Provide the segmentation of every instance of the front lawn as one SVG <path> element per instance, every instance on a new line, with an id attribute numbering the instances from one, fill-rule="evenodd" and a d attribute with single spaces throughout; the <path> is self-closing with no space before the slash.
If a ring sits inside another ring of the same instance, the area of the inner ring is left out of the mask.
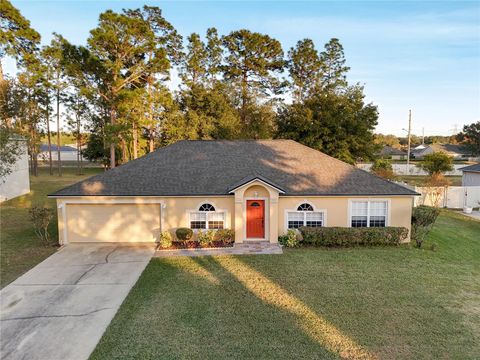
<path id="1" fill-rule="evenodd" d="M 36 237 L 29 218 L 28 210 L 32 205 L 41 204 L 55 208 L 55 200 L 46 198 L 48 194 L 104 170 L 97 168 L 84 168 L 84 175 L 76 175 L 76 168 L 64 168 L 62 177 L 48 175 L 48 168 L 40 168 L 39 177 L 30 176 L 31 193 L 7 201 L 0 204 L 0 223 L 1 227 L 0 236 L 0 287 L 3 287 L 43 260 L 54 252 L 56 248 L 52 246 L 46 247 Z M 58 237 L 56 215 L 52 220 L 49 229 L 52 236 L 52 241 L 57 242 Z"/>
<path id="2" fill-rule="evenodd" d="M 444 211 L 425 245 L 437 244 L 436 251 L 406 247 L 363 248 L 330 250 L 310 248 L 288 250 L 282 255 L 153 259 L 123 304 L 92 355 L 91 359 L 151 359 L 158 358 L 181 359 L 253 359 L 317 358 L 448 359 L 472 359 L 479 356 L 480 335 L 480 222 L 468 219 L 459 214 Z"/>

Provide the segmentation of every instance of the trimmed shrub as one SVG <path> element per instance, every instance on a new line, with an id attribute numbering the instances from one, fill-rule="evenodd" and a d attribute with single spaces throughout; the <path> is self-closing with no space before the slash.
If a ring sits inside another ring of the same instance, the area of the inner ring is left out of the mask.
<path id="1" fill-rule="evenodd" d="M 166 231 L 160 233 L 159 246 L 162 248 L 168 248 L 172 246 L 172 236 L 170 232 Z"/>
<path id="2" fill-rule="evenodd" d="M 294 229 L 289 229 L 286 234 L 279 236 L 278 241 L 280 244 L 286 247 L 295 247 L 299 245 L 299 241 L 297 237 L 297 233 Z"/>
<path id="3" fill-rule="evenodd" d="M 421 206 L 415 207 L 412 212 L 412 232 L 411 236 L 413 240 L 415 240 L 416 245 L 419 249 L 422 245 L 426 236 L 433 226 L 440 212 L 438 208 L 422 205 Z"/>
<path id="4" fill-rule="evenodd" d="M 213 230 L 208 230 L 206 231 L 199 231 L 198 234 L 198 240 L 201 246 L 207 246 L 214 241 L 215 231 Z"/>
<path id="5" fill-rule="evenodd" d="M 182 241 L 186 242 L 192 239 L 193 235 L 193 230 L 189 228 L 178 228 L 175 233 L 176 234 L 176 238 L 180 241 Z"/>
<path id="6" fill-rule="evenodd" d="M 234 242 L 235 238 L 235 234 L 234 230 L 230 229 L 220 229 L 216 231 L 215 236 L 215 240 L 223 242 L 225 244 L 230 244 Z"/>
<path id="7" fill-rule="evenodd" d="M 303 237 L 303 243 L 307 245 L 319 246 L 336 247 L 368 246 L 387 245 L 397 245 L 408 237 L 408 229 L 401 227 L 369 227 L 359 228 L 337 227 L 322 227 L 318 228 L 302 227 L 300 230 Z"/>

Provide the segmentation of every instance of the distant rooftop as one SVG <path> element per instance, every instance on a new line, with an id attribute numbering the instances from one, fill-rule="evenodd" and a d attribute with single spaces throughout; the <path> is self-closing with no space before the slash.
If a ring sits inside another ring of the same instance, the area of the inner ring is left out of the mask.
<path id="1" fill-rule="evenodd" d="M 479 164 L 475 164 L 468 166 L 460 168 L 459 170 L 466 172 L 480 172 L 480 162 Z"/>
<path id="2" fill-rule="evenodd" d="M 64 145 L 66 146 L 60 146 L 60 151 L 65 152 L 77 152 L 77 149 L 73 147 Z M 41 144 L 40 148 L 40 152 L 48 152 L 48 144 Z M 54 151 L 59 151 L 56 149 L 58 149 L 57 145 L 53 144 L 51 146 L 51 150 Z"/>

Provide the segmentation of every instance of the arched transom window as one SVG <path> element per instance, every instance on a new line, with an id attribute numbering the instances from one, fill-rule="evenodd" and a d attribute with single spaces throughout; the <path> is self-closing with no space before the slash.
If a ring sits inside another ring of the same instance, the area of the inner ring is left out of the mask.
<path id="1" fill-rule="evenodd" d="M 304 204 L 299 205 L 297 209 L 297 211 L 312 211 L 314 210 L 312 205 L 311 205 L 307 203 L 302 203 Z"/>
<path id="2" fill-rule="evenodd" d="M 204 204 L 203 204 L 199 207 L 199 211 L 215 211 L 215 207 L 212 204 L 206 203 Z"/>
<path id="3" fill-rule="evenodd" d="M 298 206 L 296 211 L 287 211 L 287 227 L 290 229 L 294 229 L 299 228 L 304 226 L 309 227 L 320 227 L 324 225 L 324 213 L 320 211 L 315 211 L 313 206 L 308 203 L 303 203 Z"/>
<path id="4" fill-rule="evenodd" d="M 212 204 L 208 203 L 204 203 L 199 206 L 198 211 L 194 211 L 190 212 L 190 229 L 223 229 L 225 225 L 225 220 L 226 216 L 224 211 L 220 211 L 215 208 Z"/>

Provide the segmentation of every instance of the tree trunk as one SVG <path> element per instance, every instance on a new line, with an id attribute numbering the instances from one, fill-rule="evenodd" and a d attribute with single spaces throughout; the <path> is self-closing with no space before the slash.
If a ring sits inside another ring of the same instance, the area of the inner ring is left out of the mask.
<path id="1" fill-rule="evenodd" d="M 38 156 L 35 145 L 36 143 L 36 130 L 34 125 L 32 124 L 30 129 L 31 133 L 30 132 L 31 142 L 30 146 L 31 145 L 30 149 L 31 149 L 32 169 L 32 173 L 34 176 L 38 176 Z"/>
<path id="2" fill-rule="evenodd" d="M 51 137 L 49 113 L 49 106 L 50 100 L 49 102 L 50 97 L 48 95 L 46 114 L 47 136 L 48 140 L 48 144 L 49 162 L 49 171 L 50 175 L 53 175 L 53 161 L 52 156 L 51 141 Z"/>
<path id="3" fill-rule="evenodd" d="M 243 72 L 242 85 L 242 103 L 241 116 L 241 120 L 244 126 L 248 125 L 247 124 L 246 114 L 247 100 L 248 92 L 247 88 L 248 84 L 247 73 L 246 71 Z"/>
<path id="4" fill-rule="evenodd" d="M 133 148 L 133 158 L 136 159 L 138 158 L 138 134 L 137 127 L 135 122 L 133 122 L 132 127 Z"/>
<path id="5" fill-rule="evenodd" d="M 149 131 L 149 152 L 153 152 L 154 150 L 154 144 L 153 131 Z"/>
<path id="6" fill-rule="evenodd" d="M 37 178 L 38 176 L 38 155 L 35 149 L 34 155 L 33 153 L 34 162 L 33 160 L 34 166 L 34 174 Z"/>
<path id="7" fill-rule="evenodd" d="M 147 87 L 149 103 L 149 152 L 153 152 L 154 150 L 153 128 L 153 117 L 154 107 L 152 95 L 152 75 L 150 74 L 149 73 Z M 149 60 L 151 59 L 152 55 L 150 52 L 149 56 Z"/>
<path id="8" fill-rule="evenodd" d="M 58 159 L 57 157 L 58 165 L 58 176 L 62 176 L 61 153 L 60 150 L 61 143 L 61 139 L 60 118 L 60 114 L 59 110 L 60 104 L 60 90 L 58 86 L 58 81 L 57 83 L 57 94 L 56 99 L 57 119 L 57 151 Z"/>
<path id="9" fill-rule="evenodd" d="M 121 138 L 122 158 L 122 163 L 124 164 L 128 162 L 127 150 L 126 143 L 126 142 L 123 136 L 119 137 Z"/>
<path id="10" fill-rule="evenodd" d="M 81 175 L 82 171 L 81 166 L 81 153 L 80 126 L 80 119 L 77 113 L 76 117 L 77 133 L 77 169 L 78 175 Z"/>
<path id="11" fill-rule="evenodd" d="M 112 137 L 111 141 L 110 142 L 110 168 L 114 169 L 116 165 L 115 152 L 115 144 Z M 114 124 L 115 126 L 116 118 L 116 114 L 115 110 L 112 105 L 110 112 L 110 119 L 112 127 Z"/>

